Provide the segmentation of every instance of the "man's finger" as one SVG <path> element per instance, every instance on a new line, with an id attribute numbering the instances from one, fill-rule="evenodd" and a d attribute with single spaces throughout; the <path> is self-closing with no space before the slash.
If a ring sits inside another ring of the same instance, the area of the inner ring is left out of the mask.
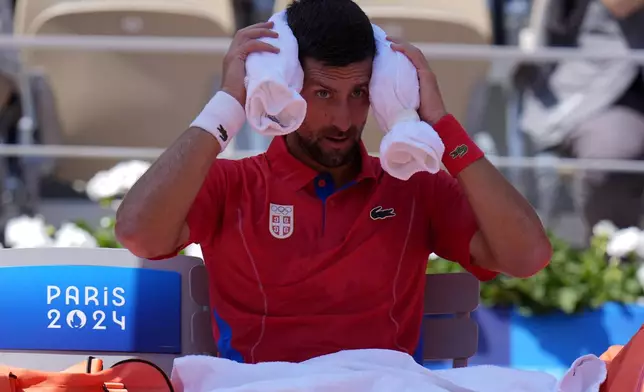
<path id="1" fill-rule="evenodd" d="M 279 48 L 265 42 L 257 40 L 251 40 L 242 45 L 242 50 L 245 54 L 249 54 L 255 52 L 264 52 L 279 53 Z"/>
<path id="2" fill-rule="evenodd" d="M 417 70 L 428 68 L 428 64 L 424 55 L 419 49 L 413 46 L 406 44 L 402 44 L 392 43 L 391 48 L 395 51 L 400 52 L 407 56 Z"/>
<path id="3" fill-rule="evenodd" d="M 273 21 L 268 21 L 266 22 L 262 22 L 251 25 L 250 25 L 239 30 L 239 32 L 244 32 L 250 30 L 252 30 L 258 28 L 267 28 L 269 29 L 275 26 Z"/>
<path id="4" fill-rule="evenodd" d="M 402 40 L 399 38 L 394 37 L 390 36 L 387 36 L 386 39 L 391 42 L 398 44 L 402 44 Z"/>
<path id="5" fill-rule="evenodd" d="M 419 52 L 415 47 L 409 44 L 405 43 L 392 43 L 391 48 L 397 51 L 398 51 L 402 52 L 408 55 L 411 55 Z"/>
<path id="6" fill-rule="evenodd" d="M 249 30 L 245 32 L 244 33 L 244 38 L 249 39 L 256 39 L 264 37 L 278 38 L 278 34 L 276 31 L 266 28 L 254 28 L 256 29 Z"/>
<path id="7" fill-rule="evenodd" d="M 393 43 L 392 42 L 391 47 L 392 50 L 400 52 L 408 56 L 409 56 L 409 47 L 403 44 L 397 43 Z"/>

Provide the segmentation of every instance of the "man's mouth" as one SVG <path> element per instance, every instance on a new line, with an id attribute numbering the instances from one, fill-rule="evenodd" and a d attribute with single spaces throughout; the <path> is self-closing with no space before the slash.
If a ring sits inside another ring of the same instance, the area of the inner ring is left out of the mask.
<path id="1" fill-rule="evenodd" d="M 347 136 L 327 136 L 326 138 L 325 136 L 326 143 L 330 148 L 337 149 L 341 149 L 343 150 L 347 148 L 352 142 L 351 138 Z"/>
<path id="2" fill-rule="evenodd" d="M 349 139 L 349 137 L 345 135 L 341 136 L 327 136 L 326 138 L 334 142 L 343 142 Z"/>

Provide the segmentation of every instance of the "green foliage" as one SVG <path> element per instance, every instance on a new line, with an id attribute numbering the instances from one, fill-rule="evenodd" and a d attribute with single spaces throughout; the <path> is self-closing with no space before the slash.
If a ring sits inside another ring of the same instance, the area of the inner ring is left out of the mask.
<path id="1" fill-rule="evenodd" d="M 570 314 L 601 307 L 605 302 L 630 303 L 636 302 L 638 298 L 644 296 L 644 292 L 637 278 L 637 271 L 640 263 L 633 258 L 622 261 L 616 258 L 611 258 L 606 255 L 607 237 L 593 237 L 588 249 L 576 249 L 560 239 L 550 235 L 551 242 L 553 246 L 553 256 L 549 265 L 539 273 L 527 279 L 522 279 L 500 276 L 489 282 L 481 283 L 481 301 L 485 306 L 514 307 L 523 315 L 542 314 L 558 311 Z M 427 274 L 464 271 L 459 265 L 443 259 L 439 259 L 428 262 Z"/>
<path id="2" fill-rule="evenodd" d="M 74 222 L 77 226 L 91 234 L 96 240 L 99 248 L 122 248 L 121 244 L 117 240 L 114 232 L 115 222 L 115 218 L 109 217 L 105 217 L 101 219 L 99 227 L 94 227 L 90 225 L 85 221 L 78 221 Z"/>

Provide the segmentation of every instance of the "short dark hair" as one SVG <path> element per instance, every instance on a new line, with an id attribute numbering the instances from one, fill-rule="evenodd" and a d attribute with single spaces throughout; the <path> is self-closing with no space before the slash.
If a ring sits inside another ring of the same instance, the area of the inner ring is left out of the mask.
<path id="1" fill-rule="evenodd" d="M 353 0 L 295 0 L 287 8 L 287 21 L 298 42 L 299 50 L 299 57 L 301 62 L 307 57 L 321 62 L 325 65 L 341 67 L 375 57 L 376 45 L 372 26 L 370 20 L 360 7 Z"/>

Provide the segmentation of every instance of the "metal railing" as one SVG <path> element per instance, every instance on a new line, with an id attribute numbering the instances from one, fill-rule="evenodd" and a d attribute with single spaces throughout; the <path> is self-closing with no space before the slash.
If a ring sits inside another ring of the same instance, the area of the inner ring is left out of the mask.
<path id="1" fill-rule="evenodd" d="M 29 36 L 0 35 L 0 50 L 7 49 L 69 50 L 92 51 L 107 51 L 173 53 L 226 53 L 232 39 L 226 38 L 190 38 L 160 37 L 102 36 L 52 36 L 42 35 L 29 37 Z M 472 45 L 464 44 L 439 44 L 413 43 L 431 59 L 470 60 L 505 60 L 521 62 L 549 62 L 567 60 L 628 60 L 644 64 L 644 50 L 611 49 L 607 50 L 588 50 L 568 48 L 537 48 L 529 50 L 511 46 Z"/>
<path id="2" fill-rule="evenodd" d="M 227 38 L 174 38 L 115 36 L 40 36 L 34 37 L 6 35 L 0 35 L 0 50 L 61 50 L 138 52 L 187 53 L 226 53 L 231 41 Z M 440 44 L 414 43 L 428 58 L 446 60 L 485 60 L 493 62 L 526 63 L 538 63 L 577 60 L 626 60 L 644 64 L 644 50 L 611 49 L 590 51 L 581 49 L 561 48 L 537 48 L 530 50 L 520 48 L 482 45 Z M 99 158 L 144 159 L 156 159 L 164 149 L 149 148 L 86 146 L 36 145 L 29 143 L 31 137 L 26 137 L 27 143 L 16 145 L 0 145 L 0 156 L 43 157 L 58 158 L 62 157 L 95 159 Z M 623 160 L 591 160 L 556 158 L 538 158 L 489 156 L 490 161 L 499 167 L 514 168 L 554 168 L 562 170 L 597 170 L 631 172 L 644 172 L 644 162 Z M 227 151 L 226 157 L 237 159 L 255 154 L 259 151 L 234 151 Z"/>
<path id="3" fill-rule="evenodd" d="M 10 156 L 56 158 L 106 159 L 104 158 L 154 160 L 165 150 L 161 148 L 141 148 L 119 147 L 85 146 L 39 145 L 0 145 L 0 156 Z M 503 168 L 552 168 L 563 171 L 592 170 L 639 173 L 644 172 L 644 161 L 624 160 L 559 158 L 549 157 L 510 157 L 487 155 L 488 160 L 496 166 Z M 236 150 L 229 153 L 227 149 L 221 156 L 222 158 L 239 159 L 265 152 L 257 150 Z M 369 154 L 378 157 L 378 153 Z"/>

